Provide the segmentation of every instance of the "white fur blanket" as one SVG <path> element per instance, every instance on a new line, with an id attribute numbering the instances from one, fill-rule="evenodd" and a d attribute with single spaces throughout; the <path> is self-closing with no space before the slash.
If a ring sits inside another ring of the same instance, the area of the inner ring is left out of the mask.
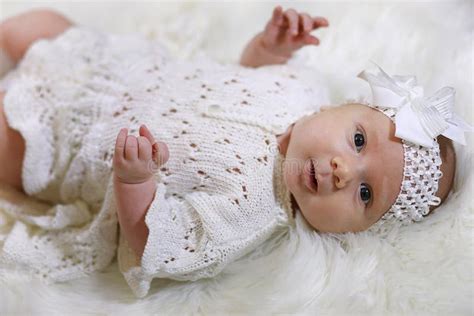
<path id="1" fill-rule="evenodd" d="M 367 234 L 319 235 L 309 229 L 299 217 L 297 230 L 272 244 L 267 245 L 232 265 L 216 278 L 190 283 L 156 279 L 149 296 L 142 300 L 136 300 L 118 270 L 115 262 L 103 272 L 72 282 L 47 286 L 13 273 L 1 281 L 0 300 L 0 314 L 50 314 L 53 310 L 58 314 L 156 314 L 169 315 L 196 314 L 308 314 L 312 315 L 327 314 L 415 314 L 470 315 L 474 312 L 473 277 L 474 266 L 472 184 L 472 135 L 468 135 L 468 147 L 456 147 L 458 156 L 455 192 L 444 205 L 424 222 L 398 231 L 384 239 Z M 391 74 L 416 75 L 428 94 L 446 85 L 456 88 L 457 111 L 472 124 L 473 85 L 472 34 L 472 1 L 442 2 L 369 1 L 347 2 L 303 2 L 291 4 L 294 8 L 329 18 L 330 27 L 315 32 L 321 40 L 321 46 L 303 48 L 291 62 L 316 67 L 326 73 L 333 103 L 368 92 L 367 84 L 355 76 L 368 65 L 368 60 L 373 59 Z M 201 50 L 220 61 L 236 63 L 245 44 L 254 34 L 262 30 L 277 2 L 196 2 L 192 3 L 148 2 L 79 2 L 56 1 L 51 5 L 78 23 L 120 33 L 135 31 L 161 38 L 174 55 L 185 58 L 195 55 Z M 38 2 L 1 2 L 1 19 L 33 7 L 45 6 Z M 281 3 L 286 10 L 290 3 Z"/>

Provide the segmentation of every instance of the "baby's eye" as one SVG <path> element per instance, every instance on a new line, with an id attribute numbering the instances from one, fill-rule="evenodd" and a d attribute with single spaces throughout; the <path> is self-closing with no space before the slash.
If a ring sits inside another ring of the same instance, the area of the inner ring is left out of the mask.
<path id="1" fill-rule="evenodd" d="M 360 151 L 365 144 L 365 138 L 363 134 L 361 132 L 357 131 L 354 135 L 354 143 L 356 147 L 357 152 L 361 152 Z"/>
<path id="2" fill-rule="evenodd" d="M 364 183 L 362 183 L 360 187 L 360 196 L 363 202 L 367 205 L 371 198 L 371 192 L 368 186 Z"/>

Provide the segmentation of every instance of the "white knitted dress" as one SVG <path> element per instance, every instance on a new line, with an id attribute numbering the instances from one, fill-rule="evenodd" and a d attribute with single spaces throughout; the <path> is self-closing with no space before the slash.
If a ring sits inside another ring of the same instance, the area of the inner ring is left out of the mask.
<path id="1" fill-rule="evenodd" d="M 152 278 L 169 278 L 177 280 L 195 280 L 216 275 L 230 262 L 250 252 L 276 232 L 284 232 L 294 223 L 289 195 L 282 178 L 281 165 L 283 158 L 277 150 L 276 135 L 284 132 L 288 126 L 302 116 L 318 110 L 321 104 L 328 104 L 327 91 L 317 74 L 288 66 L 270 66 L 252 69 L 234 65 L 222 65 L 202 57 L 187 61 L 173 60 L 161 44 L 138 35 L 118 35 L 106 34 L 81 27 L 73 27 L 53 41 L 40 40 L 31 47 L 18 67 L 10 76 L 4 107 L 9 125 L 20 132 L 27 143 L 22 176 L 25 192 L 38 199 L 37 207 L 25 209 L 0 200 L 0 210 L 5 218 L 2 225 L 0 244 L 0 266 L 4 269 L 22 269 L 50 282 L 70 280 L 106 268 L 117 253 L 120 270 L 137 297 L 147 295 Z M 112 181 L 112 158 L 116 137 L 121 127 L 128 127 L 132 134 L 137 135 L 139 125 L 145 123 L 156 138 L 168 144 L 170 160 L 156 172 L 157 191 L 146 216 L 149 235 L 141 262 L 129 248 L 119 231 Z"/>

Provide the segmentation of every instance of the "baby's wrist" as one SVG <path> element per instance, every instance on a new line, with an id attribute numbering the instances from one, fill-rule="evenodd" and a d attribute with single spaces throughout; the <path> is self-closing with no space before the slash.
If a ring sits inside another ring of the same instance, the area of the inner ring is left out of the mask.
<path id="1" fill-rule="evenodd" d="M 125 184 L 131 184 L 129 185 L 137 184 L 141 184 L 153 180 L 154 171 L 156 168 L 156 164 L 153 160 L 149 160 L 148 164 L 144 165 L 145 164 L 138 162 L 139 166 L 131 166 L 125 167 L 119 164 L 114 164 L 114 171 L 113 176 L 114 174 L 115 181 Z"/>
<path id="2" fill-rule="evenodd" d="M 262 37 L 263 33 L 258 33 L 252 40 L 246 48 L 242 56 L 241 61 L 241 65 L 249 67 L 257 67 L 266 65 L 279 64 L 284 64 L 290 57 L 281 56 L 276 54 L 269 48 L 264 44 Z"/>
<path id="3" fill-rule="evenodd" d="M 123 179 L 118 176 L 114 174 L 114 183 L 122 185 L 126 187 L 127 186 L 141 186 L 146 185 L 150 183 L 155 183 L 153 176 L 150 176 L 150 177 L 146 179 L 134 180 Z"/>
<path id="4" fill-rule="evenodd" d="M 263 55 L 270 56 L 270 57 L 275 59 L 287 61 L 291 56 L 293 54 L 279 54 L 276 50 L 269 46 L 265 44 L 265 42 L 263 39 L 263 31 L 260 35 L 259 33 L 258 42 L 258 47 L 260 51 Z"/>

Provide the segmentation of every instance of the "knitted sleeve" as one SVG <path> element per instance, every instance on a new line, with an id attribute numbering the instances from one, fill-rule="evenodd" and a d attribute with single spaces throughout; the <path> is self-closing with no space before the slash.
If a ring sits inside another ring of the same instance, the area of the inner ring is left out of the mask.
<path id="1" fill-rule="evenodd" d="M 221 272 L 228 263 L 244 255 L 271 235 L 274 226 L 273 222 L 268 223 L 261 229 L 245 235 L 238 231 L 239 221 L 243 221 L 241 211 L 224 195 L 214 195 L 204 192 L 193 192 L 188 194 L 181 200 L 166 194 L 166 186 L 159 182 L 155 196 L 146 215 L 145 222 L 149 229 L 149 235 L 141 261 L 130 248 L 122 234 L 119 241 L 118 258 L 119 268 L 129 286 L 137 297 L 143 297 L 147 295 L 153 278 L 166 278 L 183 281 L 193 281 L 214 276 Z"/>

